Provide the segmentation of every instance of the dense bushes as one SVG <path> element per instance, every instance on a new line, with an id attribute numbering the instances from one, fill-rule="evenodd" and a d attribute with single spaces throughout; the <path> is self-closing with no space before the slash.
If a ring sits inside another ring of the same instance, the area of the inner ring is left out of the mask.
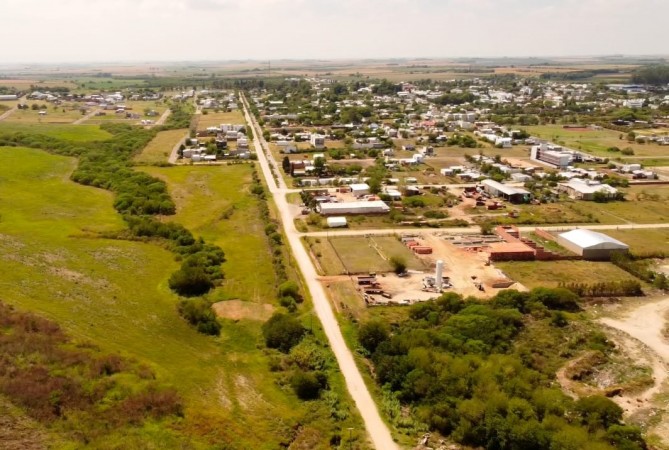
<path id="1" fill-rule="evenodd" d="M 318 398 L 322 390 L 326 388 L 327 384 L 327 378 L 325 374 L 321 372 L 308 372 L 296 371 L 292 376 L 290 382 L 291 386 L 298 397 L 303 400 L 310 400 Z"/>
<path id="2" fill-rule="evenodd" d="M 179 313 L 183 317 L 192 325 L 196 327 L 199 332 L 210 335 L 219 335 L 221 327 L 217 320 L 209 302 L 203 299 L 187 299 L 180 301 L 178 308 Z"/>
<path id="3" fill-rule="evenodd" d="M 103 354 L 92 346 L 71 341 L 55 323 L 31 314 L 19 312 L 0 302 L 0 363 L 0 393 L 25 411 L 27 415 L 40 422 L 60 430 L 73 430 L 67 436 L 75 447 L 96 446 L 90 441 L 103 440 L 123 427 L 142 426 L 146 420 L 160 420 L 183 415 L 182 401 L 174 389 L 159 386 L 150 370 L 133 361 L 115 355 Z"/>
<path id="4" fill-rule="evenodd" d="M 560 287 L 566 288 L 581 297 L 594 297 L 617 296 L 640 296 L 644 295 L 640 282 L 633 280 L 623 280 L 619 281 L 592 283 L 588 283 L 566 282 L 560 283 Z"/>
<path id="5" fill-rule="evenodd" d="M 300 322 L 295 317 L 280 313 L 275 313 L 262 327 L 262 331 L 267 347 L 277 349 L 285 353 L 289 352 L 292 348 L 300 342 L 306 331 Z"/>
<path id="6" fill-rule="evenodd" d="M 555 369 L 563 363 L 557 350 L 550 348 L 551 342 L 561 342 L 561 351 L 584 349 L 606 349 L 609 345 L 601 334 L 582 329 L 576 334 L 562 310 L 577 310 L 577 296 L 565 289 L 536 289 L 530 292 L 503 291 L 486 303 L 449 293 L 432 302 L 415 304 L 410 309 L 408 319 L 396 325 L 391 335 L 377 325 L 362 324 L 359 331 L 360 342 L 371 354 L 377 381 L 387 396 L 412 407 L 411 415 L 418 421 L 464 445 L 478 448 L 517 449 L 589 448 L 591 444 L 603 449 L 622 448 L 638 448 L 638 429 L 622 425 L 618 407 L 605 397 L 594 396 L 575 402 L 554 386 Z"/>

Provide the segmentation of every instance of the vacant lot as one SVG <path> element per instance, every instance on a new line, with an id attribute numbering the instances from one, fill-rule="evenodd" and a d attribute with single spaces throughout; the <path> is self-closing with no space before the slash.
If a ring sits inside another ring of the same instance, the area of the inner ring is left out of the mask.
<path id="1" fill-rule="evenodd" d="M 166 163 L 175 145 L 177 145 L 182 139 L 188 135 L 188 129 L 179 129 L 159 132 L 156 136 L 134 159 L 135 162 L 141 164 L 149 164 Z"/>
<path id="2" fill-rule="evenodd" d="M 123 353 L 150 366 L 163 383 L 174 385 L 185 398 L 185 419 L 179 423 L 179 429 L 203 438 L 207 443 L 236 448 L 276 449 L 287 437 L 309 433 L 319 442 L 327 442 L 334 426 L 325 409 L 297 401 L 291 390 L 279 387 L 269 369 L 268 357 L 261 351 L 260 322 L 251 320 L 225 321 L 220 339 L 197 334 L 176 312 L 177 297 L 167 288 L 167 279 L 178 266 L 173 254 L 154 244 L 98 238 L 97 232 L 122 229 L 125 225 L 112 206 L 112 195 L 106 191 L 78 185 L 68 180 L 77 160 L 29 149 L 0 148 L 3 170 L 0 179 L 0 192 L 5 193 L 0 204 L 0 280 L 3 300 L 24 309 L 38 312 L 58 322 L 75 338 L 90 341 L 107 351 Z M 199 207 L 190 208 L 181 201 L 181 218 L 188 219 L 209 237 L 221 232 L 223 244 L 237 238 L 242 254 L 226 248 L 228 260 L 225 269 L 231 282 L 236 279 L 235 266 L 242 266 L 247 272 L 245 285 L 222 288 L 238 294 L 252 293 L 256 284 L 258 295 L 268 295 L 264 284 L 272 283 L 263 266 L 248 253 L 249 241 L 239 235 L 244 232 L 253 238 L 261 233 L 249 226 L 245 216 L 258 217 L 242 208 L 248 200 L 243 188 L 249 167 L 236 167 L 237 174 L 226 173 L 224 179 L 215 179 L 237 196 L 233 202 L 242 212 L 228 220 L 229 228 L 217 228 L 209 223 L 207 204 L 217 201 L 196 178 L 192 201 Z M 120 436 L 112 445 L 125 448 L 143 448 L 148 443 L 158 443 L 165 448 L 181 448 L 181 444 L 173 440 L 168 429 L 152 424 L 134 436 Z M 333 378 L 338 395 L 342 395 L 341 379 Z M 195 441 L 188 443 L 189 448 L 210 448 Z M 361 426 L 353 412 L 348 426 Z M 188 174 L 182 176 L 189 182 Z"/>
<path id="3" fill-rule="evenodd" d="M 223 124 L 246 124 L 246 122 L 242 112 L 238 110 L 229 112 L 215 112 L 211 110 L 206 110 L 208 113 L 199 115 L 198 128 L 199 130 L 203 130 L 209 127 L 215 126 L 217 127 Z"/>
<path id="4" fill-rule="evenodd" d="M 395 238 L 396 237 L 339 237 L 327 239 L 308 239 L 312 252 L 325 275 L 336 275 L 346 273 L 388 272 L 394 270 L 389 260 L 393 257 L 399 257 L 404 260 L 410 269 L 421 270 L 425 269 L 425 264 Z"/>
<path id="5" fill-rule="evenodd" d="M 669 251 L 669 229 L 663 228 L 658 229 L 622 230 L 609 230 L 605 231 L 606 234 L 629 245 L 632 252 L 640 254 L 662 251 Z"/>
<path id="6" fill-rule="evenodd" d="M 536 261 L 534 262 L 511 262 L 495 263 L 496 266 L 512 279 L 530 288 L 539 287 L 555 287 L 561 282 L 591 283 L 617 281 L 625 279 L 635 279 L 631 275 L 614 265 L 607 262 L 573 261 Z"/>
<path id="7" fill-rule="evenodd" d="M 121 113 L 117 114 L 115 110 L 108 110 L 102 111 L 106 115 L 94 116 L 85 121 L 86 124 L 100 124 L 110 122 L 135 124 L 144 119 L 149 120 L 157 121 L 164 112 L 168 109 L 167 105 L 160 101 L 127 101 L 122 103 L 126 108 L 127 113 L 138 114 L 140 118 L 128 118 L 125 113 Z M 150 111 L 155 111 L 156 115 L 146 115 Z"/>
<path id="8" fill-rule="evenodd" d="M 640 144 L 633 142 L 628 142 L 626 138 L 626 134 L 616 131 L 603 129 L 601 130 L 582 130 L 578 129 L 572 130 L 562 128 L 560 125 L 549 125 L 547 126 L 536 126 L 526 127 L 527 131 L 531 134 L 577 150 L 581 150 L 601 156 L 612 158 L 623 156 L 620 153 L 607 151 L 608 148 L 617 147 L 621 149 L 629 147 L 633 149 L 635 156 L 666 156 L 668 152 L 667 147 L 654 144 Z M 642 131 L 638 134 L 644 134 Z M 623 139 L 620 138 L 622 134 Z"/>
<path id="9" fill-rule="evenodd" d="M 5 122 L 0 122 L 0 133 L 6 133 L 17 132 L 44 135 L 52 137 L 76 142 L 99 141 L 111 138 L 111 134 L 101 129 L 95 125 L 63 125 L 55 124 L 21 123 L 21 124 Z"/>
<path id="10" fill-rule="evenodd" d="M 9 123 L 17 123 L 21 124 L 26 123 L 57 123 L 66 124 L 71 123 L 82 117 L 79 104 L 71 104 L 54 106 L 53 104 L 44 101 L 30 100 L 22 100 L 21 103 L 27 103 L 29 106 L 36 105 L 46 108 L 41 110 L 25 109 L 17 110 L 3 121 Z M 45 113 L 43 116 L 40 112 Z"/>

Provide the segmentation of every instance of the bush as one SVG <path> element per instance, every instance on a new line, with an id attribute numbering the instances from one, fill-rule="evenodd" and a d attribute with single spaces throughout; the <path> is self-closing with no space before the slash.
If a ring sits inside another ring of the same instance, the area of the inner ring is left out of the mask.
<path id="1" fill-rule="evenodd" d="M 370 354 L 374 352 L 378 346 L 389 338 L 390 332 L 387 324 L 379 320 L 372 320 L 362 324 L 361 323 L 358 334 L 358 339 L 360 343 Z"/>
<path id="2" fill-rule="evenodd" d="M 278 294 L 280 297 L 289 296 L 296 300 L 299 296 L 299 288 L 296 282 L 292 281 L 287 281 L 278 286 Z"/>
<path id="3" fill-rule="evenodd" d="M 179 302 L 178 309 L 179 314 L 188 321 L 191 325 L 196 326 L 199 333 L 210 335 L 220 335 L 221 326 L 211 308 L 211 305 L 205 299 L 188 299 Z"/>
<path id="4" fill-rule="evenodd" d="M 595 428 L 601 425 L 605 428 L 619 424 L 622 418 L 623 410 L 615 403 L 611 400 L 602 396 L 595 395 L 579 399 L 576 403 L 575 409 L 581 416 L 583 423 L 587 425 L 591 428 Z"/>
<path id="5" fill-rule="evenodd" d="M 580 309 L 578 302 L 579 298 L 574 292 L 564 288 L 533 288 L 530 293 L 530 301 L 541 303 L 548 308 L 553 310 L 576 311 Z"/>
<path id="6" fill-rule="evenodd" d="M 292 376 L 290 382 L 291 386 L 298 397 L 303 400 L 311 400 L 316 399 L 320 396 L 320 392 L 327 387 L 327 379 L 324 373 L 320 372 L 308 372 L 296 371 Z"/>
<path id="7" fill-rule="evenodd" d="M 285 314 L 279 313 L 275 313 L 262 327 L 262 331 L 267 347 L 277 349 L 284 353 L 288 353 L 292 347 L 299 343 L 304 335 L 305 330 L 301 323 L 296 319 Z"/>
<path id="8" fill-rule="evenodd" d="M 169 287 L 181 296 L 188 297 L 193 297 L 202 295 L 206 293 L 215 286 L 214 284 L 208 275 L 202 267 L 195 267 L 182 265 L 181 269 L 171 275 L 169 279 Z"/>
<path id="9" fill-rule="evenodd" d="M 400 274 L 405 272 L 407 268 L 407 264 L 404 258 L 398 256 L 394 256 L 390 258 L 390 263 L 393 269 L 393 270 L 396 274 Z"/>

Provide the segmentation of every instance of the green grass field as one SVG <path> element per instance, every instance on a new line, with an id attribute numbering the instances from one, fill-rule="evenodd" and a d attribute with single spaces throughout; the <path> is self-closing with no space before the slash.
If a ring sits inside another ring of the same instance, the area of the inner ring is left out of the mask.
<path id="1" fill-rule="evenodd" d="M 555 287 L 561 282 L 591 283 L 617 281 L 628 279 L 636 280 L 634 277 L 611 263 L 607 262 L 573 261 L 534 261 L 530 262 L 500 262 L 494 264 L 511 278 L 529 288 L 540 287 Z"/>
<path id="2" fill-rule="evenodd" d="M 68 180 L 77 160 L 21 148 L 0 148 L 3 170 L 0 176 L 0 279 L 3 300 L 22 309 L 35 311 L 61 324 L 76 339 L 90 341 L 107 351 L 122 353 L 151 366 L 161 381 L 176 387 L 185 399 L 185 418 L 176 428 L 197 438 L 188 443 L 187 448 L 203 448 L 202 443 L 232 448 L 274 449 L 291 436 L 298 423 L 302 424 L 300 438 L 311 432 L 313 448 L 322 448 L 334 426 L 322 404 L 300 403 L 290 389 L 277 385 L 277 376 L 270 372 L 269 357 L 261 350 L 260 323 L 248 320 L 224 321 L 221 337 L 213 338 L 199 334 L 177 315 L 176 309 L 177 297 L 167 288 L 167 279 L 178 266 L 173 254 L 155 244 L 97 238 L 96 232 L 122 229 L 125 225 L 112 207 L 112 195 L 106 191 L 78 185 Z M 244 196 L 244 184 L 251 168 L 235 167 L 229 172 L 222 171 L 220 177 L 175 171 L 172 176 L 194 186 L 193 194 L 173 192 L 181 206 L 179 218 L 196 232 L 214 240 L 222 244 L 236 242 L 239 252 L 226 248 L 228 261 L 224 267 L 230 281 L 217 295 L 262 300 L 273 293 L 271 267 L 266 256 L 252 253 L 263 247 L 253 243 L 262 232 L 248 225 L 254 218 L 251 196 Z M 119 436 L 112 447 L 139 448 L 153 442 L 160 448 L 182 448 L 184 443 L 171 440 L 171 431 L 155 425 L 138 430 L 137 435 Z M 222 227 L 211 221 L 212 203 L 227 208 L 216 197 L 214 189 L 204 184 L 208 177 L 238 195 L 229 202 L 237 208 Z M 333 376 L 332 383 L 344 402 L 348 401 L 339 378 Z M 359 418 L 351 411 L 349 426 L 359 426 Z M 244 273 L 245 284 L 234 283 Z"/>
<path id="3" fill-rule="evenodd" d="M 147 164 L 166 163 L 175 145 L 188 134 L 188 130 L 183 129 L 159 132 L 153 140 L 134 158 L 134 162 L 141 164 Z"/>
<path id="4" fill-rule="evenodd" d="M 633 149 L 635 156 L 646 156 L 651 157 L 666 156 L 669 152 L 666 147 L 654 144 L 641 144 L 626 141 L 626 134 L 617 131 L 605 129 L 588 131 L 589 130 L 573 130 L 565 129 L 560 125 L 548 125 L 546 126 L 534 126 L 526 127 L 527 131 L 531 134 L 566 146 L 576 150 L 580 150 L 609 158 L 624 157 L 619 152 L 608 152 L 607 149 L 611 147 L 617 147 L 621 149 L 629 147 Z M 619 139 L 622 133 L 624 139 Z M 638 134 L 645 134 L 642 130 Z"/>
<path id="5" fill-rule="evenodd" d="M 96 125 L 65 125 L 59 124 L 19 123 L 11 123 L 3 121 L 0 124 L 0 133 L 13 132 L 18 132 L 43 135 L 65 140 L 76 142 L 83 142 L 107 140 L 113 135 L 101 129 Z"/>
<path id="6" fill-rule="evenodd" d="M 385 272 L 393 271 L 389 259 L 396 256 L 404 259 L 409 269 L 421 270 L 425 269 L 424 263 L 419 259 L 406 247 L 399 242 L 395 237 L 339 237 L 327 239 L 309 239 L 312 253 L 316 258 L 325 275 L 339 275 L 347 272 L 352 273 Z"/>
<path id="7" fill-rule="evenodd" d="M 203 114 L 199 115 L 198 130 L 202 130 L 212 126 L 219 126 L 222 124 L 246 124 L 246 122 L 243 113 L 239 110 L 228 112 L 215 112 L 211 110 L 207 110 L 207 114 Z"/>
<path id="8" fill-rule="evenodd" d="M 606 230 L 606 234 L 625 243 L 630 246 L 631 252 L 642 254 L 660 251 L 669 251 L 669 229 L 663 228 L 657 229 L 621 230 Z"/>

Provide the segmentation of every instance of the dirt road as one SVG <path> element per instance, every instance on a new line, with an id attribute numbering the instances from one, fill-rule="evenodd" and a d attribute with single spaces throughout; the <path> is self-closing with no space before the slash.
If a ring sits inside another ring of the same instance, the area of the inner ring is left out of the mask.
<path id="1" fill-rule="evenodd" d="M 291 212 L 285 194 L 285 185 L 280 175 L 278 179 L 280 184 L 278 187 L 264 152 L 271 153 L 261 143 L 262 133 L 258 124 L 250 114 L 246 98 L 242 93 L 241 98 L 245 116 L 248 123 L 252 125 L 254 133 L 254 143 L 262 171 L 281 216 L 283 227 L 295 258 L 300 268 L 312 297 L 315 310 L 337 360 L 348 389 L 360 412 L 371 440 L 377 450 L 393 450 L 399 448 L 393 440 L 389 429 L 382 420 L 375 403 L 372 398 L 357 367 L 352 354 L 346 344 L 324 289 L 318 280 L 318 275 L 310 258 L 300 240 L 300 235 L 295 229 Z M 276 162 L 272 159 L 271 163 L 276 168 Z"/>
<path id="2" fill-rule="evenodd" d="M 101 111 L 101 109 L 97 108 L 99 109 L 94 109 L 80 118 L 76 120 L 71 124 L 75 125 L 79 125 L 82 124 L 86 121 L 94 117 L 97 112 Z"/>
<path id="3" fill-rule="evenodd" d="M 0 121 L 1 121 L 7 118 L 12 114 L 18 109 L 15 105 L 14 107 L 8 110 L 2 114 L 0 116 Z"/>
<path id="4" fill-rule="evenodd" d="M 176 164 L 178 157 L 178 153 L 179 149 L 182 144 L 185 144 L 187 138 L 189 138 L 190 134 L 188 131 L 184 134 L 184 137 L 176 144 L 174 146 L 168 159 L 169 164 Z"/>
<path id="5" fill-rule="evenodd" d="M 155 123 L 155 124 L 152 125 L 152 127 L 155 126 L 163 125 L 171 113 L 171 109 L 167 109 Z"/>

